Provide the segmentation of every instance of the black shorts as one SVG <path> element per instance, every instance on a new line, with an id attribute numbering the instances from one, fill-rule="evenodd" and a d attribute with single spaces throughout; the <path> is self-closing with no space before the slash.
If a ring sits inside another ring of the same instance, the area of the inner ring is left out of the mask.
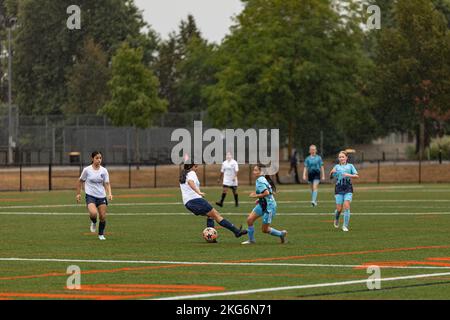
<path id="1" fill-rule="evenodd" d="M 315 180 L 319 180 L 319 183 L 321 179 L 320 175 L 320 171 L 311 171 L 313 172 L 308 172 L 308 181 L 309 183 L 313 183 Z"/>
<path id="2" fill-rule="evenodd" d="M 106 197 L 104 198 L 99 198 L 86 194 L 86 204 L 88 205 L 91 203 L 95 204 L 97 208 L 102 205 L 108 205 L 108 202 Z"/>
<path id="3" fill-rule="evenodd" d="M 223 188 L 229 188 L 233 190 L 234 191 L 238 190 L 237 189 L 237 186 L 233 186 L 223 185 Z"/>
<path id="4" fill-rule="evenodd" d="M 185 207 L 195 215 L 198 216 L 206 216 L 213 208 L 206 200 L 202 198 L 197 198 L 199 199 L 195 199 L 188 201 L 185 205 Z"/>

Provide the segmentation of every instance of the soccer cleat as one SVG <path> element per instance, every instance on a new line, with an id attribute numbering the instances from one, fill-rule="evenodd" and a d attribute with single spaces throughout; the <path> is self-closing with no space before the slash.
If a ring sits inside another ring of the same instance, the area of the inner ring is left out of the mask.
<path id="1" fill-rule="evenodd" d="M 99 235 L 99 240 L 106 240 L 106 239 L 104 235 Z"/>
<path id="2" fill-rule="evenodd" d="M 280 237 L 281 241 L 282 245 L 283 244 L 287 243 L 287 239 L 286 239 L 288 232 L 286 230 L 282 230 L 284 231 L 280 231 L 282 232 L 282 236 Z"/>
<path id="3" fill-rule="evenodd" d="M 223 203 L 217 202 L 215 204 L 220 207 L 223 207 Z"/>
<path id="4" fill-rule="evenodd" d="M 245 241 L 241 243 L 243 245 L 248 245 L 257 243 L 254 241 L 249 240 Z"/>
<path id="5" fill-rule="evenodd" d="M 238 238 L 242 236 L 247 234 L 248 232 L 245 228 L 243 231 L 242 226 L 240 226 L 239 231 L 236 235 L 235 233 L 235 237 Z"/>
<path id="6" fill-rule="evenodd" d="M 90 228 L 90 232 L 92 233 L 96 233 L 96 224 L 95 223 L 91 223 Z"/>
<path id="7" fill-rule="evenodd" d="M 336 219 L 334 221 L 334 226 L 335 228 L 339 228 L 339 221 L 340 220 Z"/>
<path id="8" fill-rule="evenodd" d="M 344 232 L 348 232 L 350 230 L 345 226 L 343 226 L 342 229 Z"/>
<path id="9" fill-rule="evenodd" d="M 312 201 L 311 203 L 312 207 L 316 207 L 318 205 L 317 202 Z"/>

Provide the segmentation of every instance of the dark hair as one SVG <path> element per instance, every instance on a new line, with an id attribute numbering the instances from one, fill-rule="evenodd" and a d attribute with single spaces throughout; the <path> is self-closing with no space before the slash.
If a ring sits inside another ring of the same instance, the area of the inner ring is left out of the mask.
<path id="1" fill-rule="evenodd" d="M 97 155 L 101 155 L 102 157 L 102 153 L 99 151 L 94 151 L 93 153 L 92 151 L 91 158 L 92 159 L 94 159 Z M 90 162 L 93 163 L 93 162 L 94 161 Z"/>
<path id="2" fill-rule="evenodd" d="M 184 164 L 183 170 L 182 170 L 180 175 L 179 182 L 182 184 L 186 183 L 186 179 L 188 172 L 196 165 L 194 164 Z"/>
<path id="3" fill-rule="evenodd" d="M 264 176 L 269 183 L 274 193 L 275 191 L 276 193 L 277 189 L 276 184 L 275 183 L 270 176 L 271 175 L 264 175 Z M 264 168 L 267 168 L 267 166 L 263 164 L 257 164 L 256 167 L 257 167 L 261 170 L 260 171 Z"/>
<path id="4" fill-rule="evenodd" d="M 91 157 L 92 159 L 96 157 L 98 155 L 102 155 L 102 153 L 98 151 L 94 151 L 93 153 L 92 151 Z"/>

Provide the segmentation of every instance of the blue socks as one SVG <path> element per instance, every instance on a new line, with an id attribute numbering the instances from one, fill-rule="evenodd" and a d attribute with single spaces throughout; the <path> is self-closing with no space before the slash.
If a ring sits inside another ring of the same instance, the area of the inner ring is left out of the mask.
<path id="1" fill-rule="evenodd" d="M 255 230 L 254 231 L 254 226 L 249 226 L 248 229 L 248 235 L 249 239 L 251 242 L 255 242 L 256 241 L 255 238 L 254 234 Z"/>
<path id="2" fill-rule="evenodd" d="M 238 235 L 240 230 L 233 225 L 232 223 L 225 219 L 224 219 L 218 224 L 225 228 L 229 230 L 235 234 L 236 235 Z"/>
<path id="3" fill-rule="evenodd" d="M 337 210 L 336 209 L 334 213 L 335 215 L 335 220 L 339 220 L 340 216 L 340 212 Z"/>
<path id="4" fill-rule="evenodd" d="M 318 191 L 313 191 L 312 194 L 312 202 L 316 203 L 317 201 Z"/>
<path id="5" fill-rule="evenodd" d="M 282 232 L 277 230 L 273 228 L 271 228 L 270 233 L 270 235 L 277 237 L 281 237 L 282 236 Z"/>
<path id="6" fill-rule="evenodd" d="M 208 228 L 214 228 L 215 226 L 214 219 L 210 218 L 207 218 L 207 222 L 206 224 Z"/>
<path id="7" fill-rule="evenodd" d="M 344 226 L 348 228 L 350 219 L 350 210 L 348 209 L 347 208 L 344 212 Z"/>

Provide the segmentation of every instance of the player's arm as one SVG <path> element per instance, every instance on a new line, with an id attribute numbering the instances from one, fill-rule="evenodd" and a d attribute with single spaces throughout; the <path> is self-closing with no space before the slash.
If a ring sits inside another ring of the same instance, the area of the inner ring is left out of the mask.
<path id="1" fill-rule="evenodd" d="M 332 179 L 333 179 L 335 175 L 336 171 L 336 167 L 334 167 L 330 172 L 329 176 L 331 180 Z"/>
<path id="2" fill-rule="evenodd" d="M 321 167 L 321 176 L 322 180 L 325 180 L 325 170 L 323 164 Z"/>
<path id="3" fill-rule="evenodd" d="M 256 192 L 252 192 L 250 195 L 251 198 L 263 198 L 269 195 L 271 193 L 266 189 L 263 193 L 259 194 L 256 194 Z"/>
<path id="4" fill-rule="evenodd" d="M 85 182 L 80 179 L 77 181 L 76 190 L 76 201 L 79 203 L 81 200 L 81 192 L 82 184 Z"/>
<path id="5" fill-rule="evenodd" d="M 104 186 L 107 192 L 108 199 L 111 201 L 113 200 L 112 189 L 111 191 L 111 186 L 110 182 L 105 182 Z"/>
<path id="6" fill-rule="evenodd" d="M 188 184 L 194 192 L 203 197 L 204 195 L 205 197 L 205 193 L 201 192 L 197 187 L 193 180 L 188 180 Z"/>
<path id="7" fill-rule="evenodd" d="M 305 180 L 306 182 L 307 178 L 307 167 L 305 164 L 303 172 L 303 180 Z"/>

